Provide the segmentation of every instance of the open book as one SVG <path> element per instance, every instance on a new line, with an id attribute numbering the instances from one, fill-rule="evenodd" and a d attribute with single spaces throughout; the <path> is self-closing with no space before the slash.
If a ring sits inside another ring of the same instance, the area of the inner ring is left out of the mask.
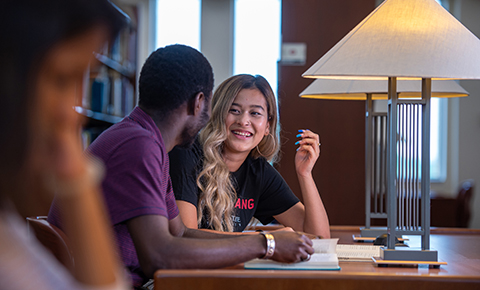
<path id="1" fill-rule="evenodd" d="M 274 269 L 297 270 L 340 270 L 340 269 L 336 252 L 336 246 L 339 239 L 318 239 L 312 241 L 314 244 L 315 253 L 311 256 L 310 260 L 294 263 L 282 263 L 271 260 L 254 259 L 243 264 L 245 269 Z"/>
<path id="2" fill-rule="evenodd" d="M 346 244 L 338 244 L 336 247 L 336 251 L 339 261 L 373 261 L 372 258 L 375 257 L 380 257 L 380 250 L 381 246 L 373 245 L 368 245 Z"/>

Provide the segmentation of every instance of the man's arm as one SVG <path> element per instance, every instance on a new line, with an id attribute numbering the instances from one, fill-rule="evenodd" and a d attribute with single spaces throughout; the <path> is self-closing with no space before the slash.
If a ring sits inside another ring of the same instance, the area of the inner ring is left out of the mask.
<path id="1" fill-rule="evenodd" d="M 147 215 L 134 218 L 127 222 L 128 229 L 132 237 L 143 272 L 149 277 L 153 277 L 154 272 L 159 269 L 174 268 L 220 268 L 235 265 L 256 258 L 264 257 L 266 250 L 266 239 L 261 235 L 249 235 L 233 236 L 188 229 L 184 226 L 179 216 L 169 222 L 166 217 L 158 215 Z M 274 234 L 276 245 L 275 253 L 272 259 L 283 262 L 297 262 L 308 257 L 308 254 L 313 254 L 310 240 L 305 236 L 292 232 L 278 232 Z"/>

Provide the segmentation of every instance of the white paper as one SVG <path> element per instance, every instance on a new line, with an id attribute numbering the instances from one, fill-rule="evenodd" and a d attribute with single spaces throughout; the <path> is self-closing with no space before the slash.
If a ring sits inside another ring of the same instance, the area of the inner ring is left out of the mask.
<path id="1" fill-rule="evenodd" d="M 336 253 L 336 246 L 339 239 L 335 238 L 336 239 L 316 239 L 312 240 L 315 253 Z"/>

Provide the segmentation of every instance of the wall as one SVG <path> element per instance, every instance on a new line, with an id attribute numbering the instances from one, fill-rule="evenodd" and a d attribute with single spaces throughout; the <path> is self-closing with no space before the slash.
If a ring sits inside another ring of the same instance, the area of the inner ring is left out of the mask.
<path id="1" fill-rule="evenodd" d="M 313 81 L 308 79 L 303 79 L 301 75 L 375 8 L 375 0 L 344 0 L 340 1 L 290 0 L 283 0 L 282 15 L 282 30 L 283 42 L 302 42 L 307 44 L 307 60 L 304 66 L 279 65 L 279 92 L 280 116 L 282 125 L 283 157 L 277 168 L 295 193 L 299 195 L 300 191 L 294 167 L 295 146 L 297 130 L 307 128 L 319 134 L 321 139 L 321 155 L 314 169 L 313 174 L 328 213 L 331 225 L 347 224 L 352 225 L 365 225 L 365 184 L 364 139 L 365 101 L 341 101 L 302 99 L 297 96 Z"/>
<path id="2" fill-rule="evenodd" d="M 448 176 L 445 183 L 437 184 L 432 184 L 432 190 L 439 192 L 442 196 L 452 197 L 456 196 L 462 181 L 469 179 L 474 179 L 477 184 L 477 188 L 474 192 L 472 204 L 472 211 L 473 215 L 469 227 L 472 228 L 480 228 L 480 202 L 478 185 L 480 181 L 480 155 L 478 152 L 478 144 L 480 144 L 480 81 L 476 80 L 467 80 L 465 81 L 459 81 L 460 85 L 470 93 L 468 97 L 449 99 L 448 152 Z M 474 0 L 450 0 L 445 4 L 448 4 L 450 12 L 466 27 L 474 34 L 478 37 L 480 36 L 480 22 L 478 18 L 480 11 L 480 1 Z"/>
<path id="3" fill-rule="evenodd" d="M 307 42 L 307 65 L 299 67 L 280 66 L 280 88 L 279 93 L 282 123 L 285 137 L 289 139 L 283 147 L 284 155 L 279 170 L 296 193 L 300 192 L 294 171 L 293 157 L 295 148 L 294 143 L 297 129 L 307 127 L 320 133 L 322 140 L 322 155 L 314 171 L 315 178 L 331 220 L 331 224 L 363 224 L 363 202 L 364 183 L 363 178 L 363 117 L 364 108 L 363 102 L 351 103 L 337 101 L 303 100 L 295 97 L 311 82 L 299 76 L 342 37 L 382 1 L 334 1 L 340 3 L 325 3 L 328 1 L 284 1 L 283 24 L 283 42 Z M 469 97 L 449 100 L 448 155 L 448 180 L 441 184 L 432 184 L 432 189 L 448 196 L 455 196 L 462 181 L 466 179 L 473 179 L 480 183 L 480 155 L 477 148 L 480 143 L 480 81 L 459 81 L 463 87 L 470 93 Z M 480 0 L 448 0 L 451 13 L 476 35 L 480 37 L 480 23 L 478 16 L 480 9 Z M 470 228 L 480 228 L 480 200 L 477 189 L 473 201 L 473 216 L 470 224 Z"/>
<path id="4" fill-rule="evenodd" d="M 480 138 L 480 81 L 468 80 L 470 81 L 461 81 L 460 84 L 470 93 L 469 97 L 459 99 L 459 130 L 458 134 L 459 140 L 459 181 L 472 178 L 476 181 L 477 188 L 474 192 L 474 198 L 473 203 L 474 205 L 473 218 L 470 225 L 471 228 L 480 228 L 480 200 L 479 196 L 480 176 L 480 154 L 479 150 Z M 460 20 L 468 29 L 478 37 L 480 36 L 480 22 L 478 16 L 480 12 L 480 1 L 476 0 L 461 0 Z"/>
<path id="5" fill-rule="evenodd" d="M 233 35 L 234 19 L 233 14 L 234 4 L 234 0 L 202 0 L 202 8 L 201 23 L 202 27 L 201 38 L 201 51 L 210 62 L 213 68 L 215 80 L 215 86 L 217 86 L 233 74 Z"/>

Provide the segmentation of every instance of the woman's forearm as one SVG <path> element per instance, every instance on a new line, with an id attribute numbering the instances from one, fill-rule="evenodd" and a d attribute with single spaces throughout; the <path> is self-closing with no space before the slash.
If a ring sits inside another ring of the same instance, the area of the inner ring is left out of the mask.
<path id="1" fill-rule="evenodd" d="M 311 174 L 304 176 L 298 174 L 298 178 L 302 194 L 303 203 L 305 208 L 303 228 L 304 232 L 319 235 L 325 238 L 330 238 L 330 232 L 328 216 L 314 180 Z"/>

